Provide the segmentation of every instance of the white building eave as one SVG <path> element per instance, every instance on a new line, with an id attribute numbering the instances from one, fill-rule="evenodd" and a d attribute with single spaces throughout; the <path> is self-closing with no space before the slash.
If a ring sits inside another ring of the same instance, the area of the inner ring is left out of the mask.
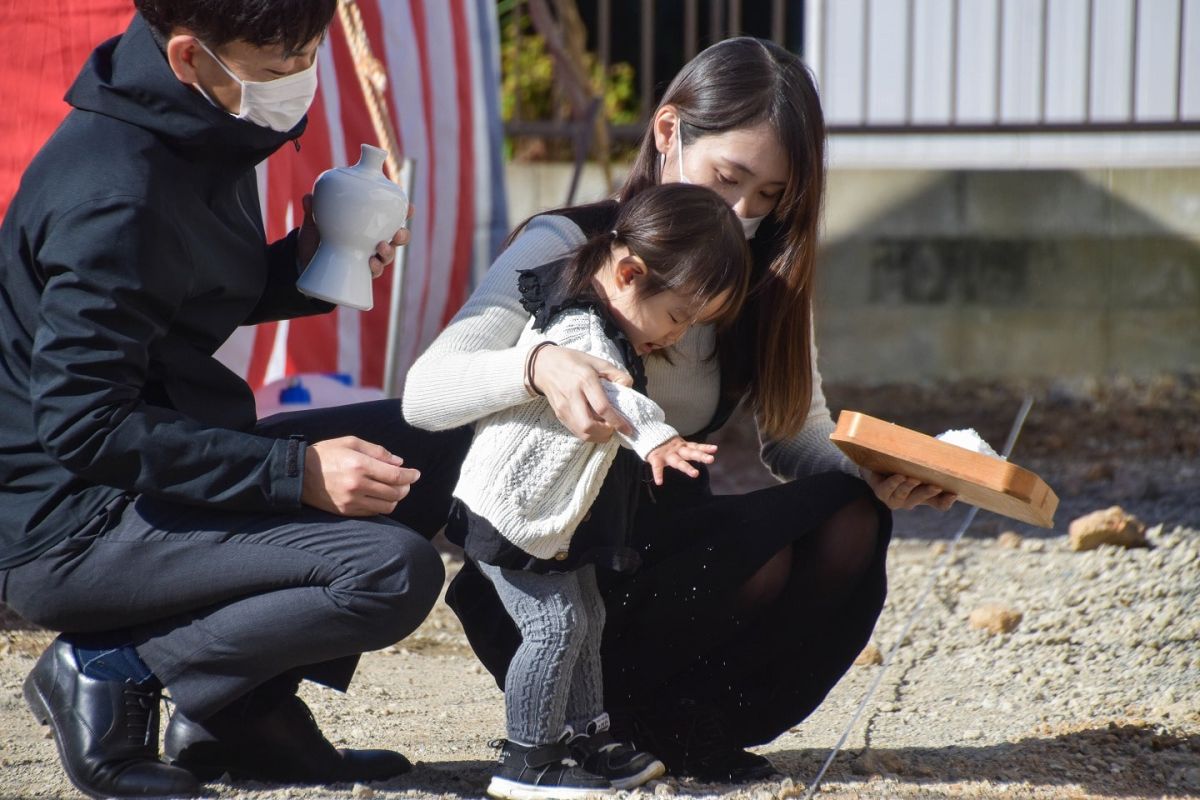
<path id="1" fill-rule="evenodd" d="M 919 168 L 924 169 L 1063 169 L 1200 167 L 1200 131 L 1154 131 L 1150 132 L 1088 133 L 908 133 L 901 134 L 835 133 L 829 136 L 829 167 L 836 169 Z"/>

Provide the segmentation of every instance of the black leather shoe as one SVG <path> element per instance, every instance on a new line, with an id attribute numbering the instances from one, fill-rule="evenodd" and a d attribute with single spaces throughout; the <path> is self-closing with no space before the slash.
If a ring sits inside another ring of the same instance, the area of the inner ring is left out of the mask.
<path id="1" fill-rule="evenodd" d="M 38 721 L 51 727 L 62 765 L 70 781 L 82 792 L 92 798 L 125 797 L 185 797 L 198 795 L 202 789 L 192 774 L 157 760 L 160 689 L 148 689 L 117 681 L 96 680 L 85 675 L 79 669 L 71 645 L 59 638 L 45 651 L 24 683 L 24 697 Z"/>
<path id="2" fill-rule="evenodd" d="M 310 710 L 298 696 L 288 695 L 267 709 L 257 709 L 253 703 L 238 701 L 201 723 L 190 719 L 177 711 L 172 716 L 166 729 L 164 751 L 172 765 L 184 768 L 202 779 L 211 779 L 228 772 L 233 778 L 280 783 L 303 784 L 376 781 L 388 779 L 409 771 L 412 765 L 402 754 L 387 750 L 337 750 L 321 733 Z"/>

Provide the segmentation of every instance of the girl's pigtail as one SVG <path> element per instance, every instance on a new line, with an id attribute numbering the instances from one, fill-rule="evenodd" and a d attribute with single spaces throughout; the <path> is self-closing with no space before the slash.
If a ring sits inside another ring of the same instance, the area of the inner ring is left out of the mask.
<path id="1" fill-rule="evenodd" d="M 565 282 L 565 291 L 567 296 L 576 297 L 589 295 L 592 290 L 592 279 L 605 263 L 617 238 L 616 230 L 592 236 L 571 255 L 569 263 L 562 273 L 561 280 Z"/>

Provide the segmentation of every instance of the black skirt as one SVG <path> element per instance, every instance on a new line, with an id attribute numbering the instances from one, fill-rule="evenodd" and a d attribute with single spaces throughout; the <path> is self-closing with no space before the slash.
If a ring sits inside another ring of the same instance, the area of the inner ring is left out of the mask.
<path id="1" fill-rule="evenodd" d="M 729 598 L 766 562 L 791 543 L 799 546 L 841 508 L 872 493 L 863 481 L 841 473 L 826 473 L 741 495 L 712 496 L 705 481 L 669 474 L 665 487 L 645 488 L 635 516 L 633 542 L 643 562 L 634 575 L 600 574 L 607 615 L 603 652 L 606 703 L 610 709 L 661 702 L 672 695 L 699 696 L 720 709 L 732 737 L 744 747 L 769 741 L 807 716 L 847 670 L 870 636 L 886 596 L 885 554 L 890 534 L 890 513 L 878 502 L 881 536 L 869 570 L 850 597 L 836 608 L 814 614 L 781 605 L 729 638 L 713 635 L 737 626 Z M 521 640 L 490 585 L 468 562 L 449 587 L 446 600 L 459 616 L 473 649 L 502 687 L 509 662 Z"/>
<path id="2" fill-rule="evenodd" d="M 539 558 L 530 554 L 508 540 L 484 517 L 470 510 L 464 502 L 456 499 L 447 522 L 446 535 L 450 541 L 463 547 L 469 560 L 513 570 L 524 570 L 542 574 L 572 571 L 593 563 L 600 569 L 618 573 L 633 573 L 641 563 L 640 553 L 629 544 L 633 534 L 634 511 L 645 472 L 643 463 L 631 450 L 620 448 L 591 507 L 571 538 L 567 551 L 554 558 Z"/>

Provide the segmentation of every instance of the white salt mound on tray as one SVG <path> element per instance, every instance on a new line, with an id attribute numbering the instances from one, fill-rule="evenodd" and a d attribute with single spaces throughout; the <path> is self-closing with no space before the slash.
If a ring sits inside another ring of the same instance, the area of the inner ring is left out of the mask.
<path id="1" fill-rule="evenodd" d="M 1004 456 L 999 455 L 972 427 L 965 429 L 956 429 L 948 430 L 937 436 L 936 439 L 980 454 L 1005 460 Z"/>

